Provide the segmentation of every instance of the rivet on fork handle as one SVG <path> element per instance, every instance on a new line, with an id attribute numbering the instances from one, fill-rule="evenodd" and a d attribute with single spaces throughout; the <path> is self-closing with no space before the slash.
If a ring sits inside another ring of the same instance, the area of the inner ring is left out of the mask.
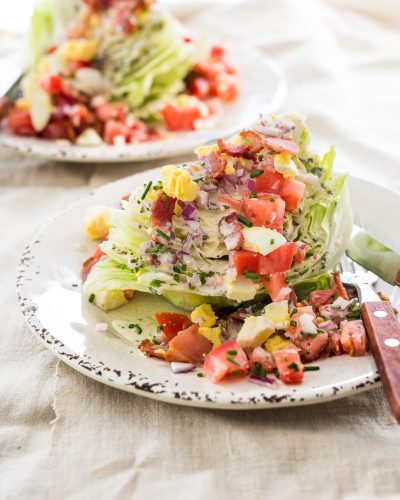
<path id="1" fill-rule="evenodd" d="M 381 301 L 383 302 L 365 302 L 361 304 L 361 311 L 375 359 L 390 406 L 395 417 L 400 423 L 400 326 L 396 319 L 392 308 L 389 302 Z"/>

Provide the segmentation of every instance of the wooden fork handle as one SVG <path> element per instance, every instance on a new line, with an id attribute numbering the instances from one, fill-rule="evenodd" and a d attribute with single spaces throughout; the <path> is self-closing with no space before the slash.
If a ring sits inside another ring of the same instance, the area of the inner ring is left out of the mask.
<path id="1" fill-rule="evenodd" d="M 384 389 L 393 413 L 399 423 L 400 421 L 400 326 L 396 318 L 390 303 L 386 301 L 379 302 L 365 302 L 361 304 L 361 310 L 363 319 L 377 366 L 380 374 Z"/>

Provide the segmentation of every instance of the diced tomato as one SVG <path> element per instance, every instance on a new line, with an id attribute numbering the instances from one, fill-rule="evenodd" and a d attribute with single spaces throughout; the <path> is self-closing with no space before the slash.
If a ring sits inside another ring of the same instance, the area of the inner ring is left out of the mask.
<path id="1" fill-rule="evenodd" d="M 245 217 L 255 226 L 264 226 L 282 232 L 283 230 L 283 220 L 285 209 L 285 203 L 280 196 L 275 194 L 263 193 L 258 193 L 258 198 L 250 198 L 248 193 L 244 193 L 243 198 L 243 209 Z"/>
<path id="2" fill-rule="evenodd" d="M 119 122 L 115 120 L 110 120 L 105 123 L 104 138 L 105 142 L 109 144 L 114 144 L 118 137 L 122 137 L 126 143 L 130 134 L 130 130 L 128 126 L 123 123 Z"/>
<path id="3" fill-rule="evenodd" d="M 330 338 L 331 352 L 332 353 L 337 356 L 343 354 L 344 352 L 340 339 L 341 338 L 341 334 L 339 330 L 337 328 L 336 331 L 332 331 L 330 334 Z"/>
<path id="4" fill-rule="evenodd" d="M 46 75 L 42 76 L 39 82 L 41 86 L 44 90 L 50 94 L 59 93 L 61 92 L 63 84 L 63 82 L 60 76 L 55 74 L 51 74 L 53 75 Z"/>
<path id="5" fill-rule="evenodd" d="M 274 358 L 272 354 L 268 352 L 264 349 L 258 345 L 252 352 L 249 359 L 250 367 L 250 371 L 255 374 L 259 376 L 261 370 L 263 370 L 267 373 L 272 373 L 276 366 Z"/>
<path id="6" fill-rule="evenodd" d="M 210 91 L 210 85 L 208 80 L 202 77 L 195 77 L 189 86 L 189 92 L 193 95 L 200 99 L 204 99 L 209 95 Z"/>
<path id="7" fill-rule="evenodd" d="M 190 326 L 192 322 L 188 316 L 183 314 L 167 312 L 160 312 L 155 314 L 155 318 L 158 324 L 158 325 L 162 327 L 162 331 L 168 341 L 175 337 L 180 331 L 184 330 Z"/>
<path id="8" fill-rule="evenodd" d="M 100 260 L 102 256 L 107 255 L 103 252 L 99 246 L 96 250 L 92 257 L 89 258 L 83 263 L 81 271 L 81 278 L 82 282 L 85 282 L 91 270 L 96 263 Z"/>
<path id="9" fill-rule="evenodd" d="M 255 191 L 258 193 L 272 193 L 280 195 L 283 185 L 285 181 L 284 177 L 273 168 L 273 162 L 271 166 L 260 166 L 260 170 L 261 168 L 265 172 L 255 178 Z"/>
<path id="10" fill-rule="evenodd" d="M 168 350 L 165 354 L 165 359 L 168 361 L 178 361 L 191 363 L 195 364 L 201 362 L 204 358 L 204 356 L 210 352 L 213 346 L 213 344 L 204 336 L 198 333 L 199 325 L 193 324 L 181 331 L 170 341 Z"/>
<path id="11" fill-rule="evenodd" d="M 259 253 L 243 250 L 239 250 L 230 252 L 229 257 L 232 264 L 236 269 L 237 275 L 243 275 L 245 271 L 257 273 L 259 272 L 259 263 L 260 255 Z"/>
<path id="12" fill-rule="evenodd" d="M 121 197 L 121 202 L 124 201 L 128 202 L 131 195 L 131 193 L 129 193 Z"/>
<path id="13" fill-rule="evenodd" d="M 210 58 L 214 61 L 219 61 L 217 62 L 223 61 L 226 55 L 226 48 L 220 45 L 213 45 L 211 48 L 210 54 Z"/>
<path id="14" fill-rule="evenodd" d="M 267 276 L 269 277 L 262 278 L 265 288 L 268 292 L 272 300 L 274 301 L 288 300 L 291 292 L 291 288 L 286 285 L 286 272 L 277 272 Z"/>
<path id="15" fill-rule="evenodd" d="M 106 102 L 102 102 L 100 105 L 96 106 L 96 114 L 100 121 L 106 122 L 110 120 L 114 120 L 123 121 L 126 117 L 128 107 L 124 104 L 118 104 Z"/>
<path id="16" fill-rule="evenodd" d="M 230 375 L 237 376 L 242 376 L 247 374 L 249 369 L 249 362 L 245 353 L 241 347 L 236 343 L 238 342 L 232 340 L 221 345 L 206 356 L 204 364 L 204 372 L 206 375 L 212 382 L 217 383 L 221 382 L 225 377 Z"/>
<path id="17" fill-rule="evenodd" d="M 271 149 L 277 153 L 286 152 L 292 155 L 298 155 L 299 151 L 298 145 L 292 141 L 273 137 L 265 137 L 264 140 L 265 144 Z"/>
<path id="18" fill-rule="evenodd" d="M 234 100 L 238 95 L 238 82 L 236 74 L 223 73 L 219 73 L 211 86 L 210 93 L 218 97 L 225 102 L 230 102 Z"/>
<path id="19" fill-rule="evenodd" d="M 323 305 L 336 293 L 336 289 L 328 289 L 326 290 L 316 290 L 310 293 L 308 299 L 310 303 L 314 308 L 319 309 L 319 307 Z"/>
<path id="20" fill-rule="evenodd" d="M 349 300 L 349 298 L 346 290 L 340 278 L 340 272 L 338 271 L 336 272 L 334 272 L 333 275 L 334 280 L 337 290 L 338 293 L 343 299 L 348 300 Z"/>
<path id="21" fill-rule="evenodd" d="M 9 113 L 7 122 L 9 127 L 14 134 L 22 136 L 37 136 L 36 131 L 34 130 L 29 112 L 25 111 L 21 111 L 14 108 Z"/>
<path id="22" fill-rule="evenodd" d="M 225 194 L 218 194 L 217 199 L 218 202 L 227 206 L 228 206 L 237 212 L 240 212 L 242 208 L 242 201 Z"/>
<path id="23" fill-rule="evenodd" d="M 195 121 L 203 117 L 201 110 L 199 106 L 193 106 L 179 109 L 179 108 L 171 104 L 167 104 L 160 112 L 165 122 L 167 129 L 171 131 L 191 131 L 195 130 Z"/>
<path id="24" fill-rule="evenodd" d="M 83 0 L 84 3 L 90 7 L 95 10 L 100 10 L 108 8 L 111 3 L 112 0 Z"/>
<path id="25" fill-rule="evenodd" d="M 300 349 L 300 355 L 302 360 L 306 362 L 310 362 L 317 359 L 323 355 L 327 356 L 327 349 L 329 352 L 329 338 L 327 332 L 320 332 L 316 336 L 308 335 L 302 335 L 296 338 L 292 339 L 293 343 Z"/>
<path id="26" fill-rule="evenodd" d="M 279 374 L 280 379 L 283 383 L 288 384 L 298 384 L 302 382 L 304 377 L 303 366 L 298 352 L 292 348 L 288 349 L 278 350 L 273 352 L 274 357 Z"/>
<path id="27" fill-rule="evenodd" d="M 348 321 L 342 322 L 341 327 L 341 332 L 340 341 L 344 351 L 355 357 L 364 356 L 367 351 L 367 341 L 366 332 L 362 320 L 354 320 L 352 321 Z"/>
<path id="28" fill-rule="evenodd" d="M 293 179 L 285 179 L 284 183 L 281 190 L 281 196 L 284 200 L 286 204 L 286 211 L 293 211 L 297 209 L 303 197 L 305 189 L 305 185 L 303 182 Z"/>
<path id="29" fill-rule="evenodd" d="M 261 275 L 269 275 L 273 273 L 282 272 L 286 271 L 290 269 L 292 265 L 295 248 L 295 244 L 292 242 L 288 242 L 267 255 L 266 256 L 260 255 L 259 262 L 259 269 L 258 273 Z"/>
<path id="30" fill-rule="evenodd" d="M 294 262 L 297 264 L 301 264 L 304 260 L 306 256 L 306 245 L 302 244 L 300 247 L 300 245 L 297 241 L 294 256 Z"/>

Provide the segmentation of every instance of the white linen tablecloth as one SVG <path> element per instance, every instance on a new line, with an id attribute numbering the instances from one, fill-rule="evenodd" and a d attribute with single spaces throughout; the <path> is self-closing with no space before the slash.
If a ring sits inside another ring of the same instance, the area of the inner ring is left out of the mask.
<path id="1" fill-rule="evenodd" d="M 36 228 L 60 209 L 90 188 L 153 166 L 156 162 L 120 166 L 53 164 L 0 150 L 0 312 L 2 316 L 0 340 L 0 499 L 125 499 L 324 498 L 400 498 L 400 432 L 380 388 L 348 398 L 314 406 L 264 411 L 211 411 L 175 406 L 128 394 L 94 382 L 57 361 L 29 332 L 17 307 L 14 290 L 15 271 L 20 253 Z M 265 50 L 282 65 L 288 78 L 289 92 L 283 108 L 306 114 L 318 146 L 337 145 L 337 167 L 400 192 L 399 131 L 400 103 L 400 2 L 393 0 L 324 0 L 249 0 L 207 4 L 213 7 L 177 10 L 203 32 Z"/>

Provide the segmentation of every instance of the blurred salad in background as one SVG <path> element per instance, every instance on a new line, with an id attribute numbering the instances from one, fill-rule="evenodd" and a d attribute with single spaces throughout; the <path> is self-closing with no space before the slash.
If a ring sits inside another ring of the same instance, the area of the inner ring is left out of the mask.
<path id="1" fill-rule="evenodd" d="M 222 104 L 234 101 L 238 94 L 238 73 L 222 46 L 205 47 L 203 43 L 194 40 L 184 27 L 171 15 L 157 6 L 153 0 L 42 0 L 35 9 L 31 23 L 29 68 L 21 82 L 19 98 L 11 103 L 5 96 L 0 102 L 0 114 L 3 118 L 3 125 L 16 135 L 68 140 L 83 145 L 135 143 L 159 139 L 168 132 L 189 131 L 212 126 L 212 117 L 217 115 Z"/>

